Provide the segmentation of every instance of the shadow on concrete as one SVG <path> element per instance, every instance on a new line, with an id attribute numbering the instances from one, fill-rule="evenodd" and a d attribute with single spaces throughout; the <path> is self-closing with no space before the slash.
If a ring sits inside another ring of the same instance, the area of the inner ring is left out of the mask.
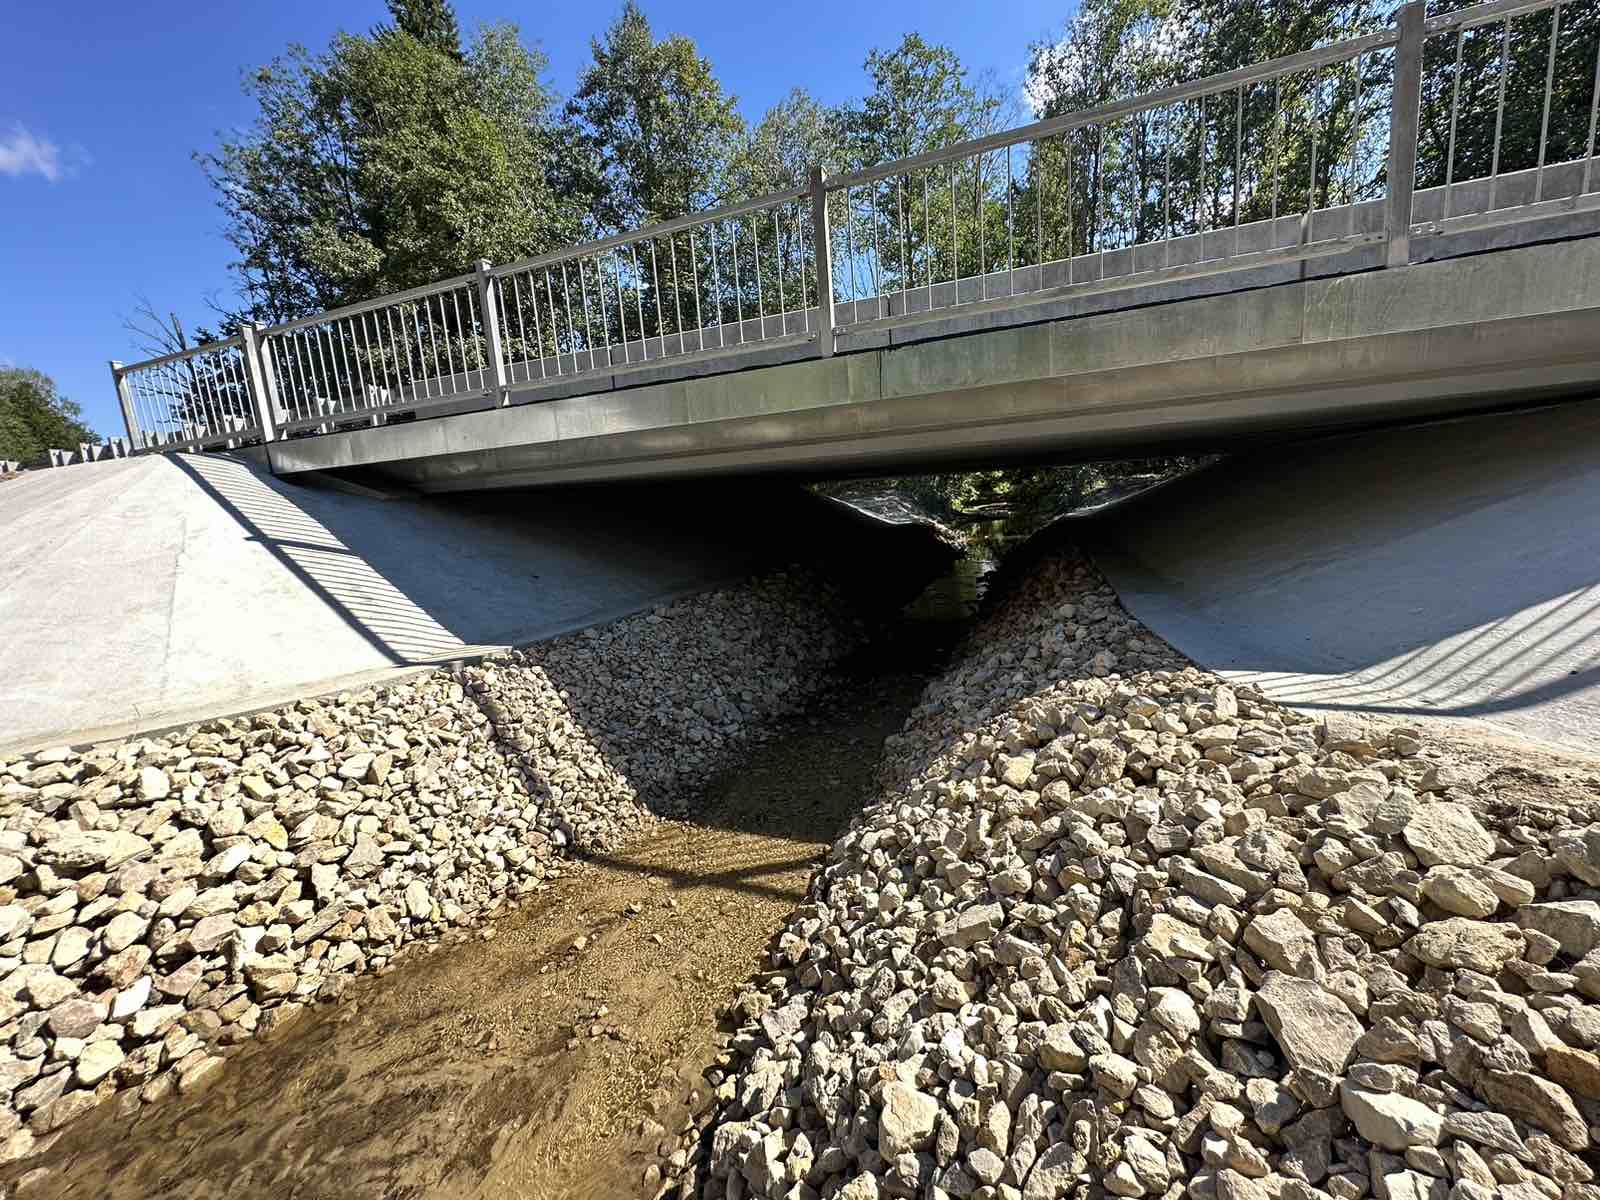
<path id="1" fill-rule="evenodd" d="M 512 626 L 521 606 L 538 610 L 542 637 L 588 625 L 693 590 L 769 568 L 801 563 L 838 587 L 879 639 L 838 668 L 835 684 L 853 698 L 827 713 L 833 733 L 820 744 L 803 721 L 785 741 L 807 747 L 814 760 L 800 769 L 759 772 L 767 747 L 753 748 L 747 768 L 707 782 L 710 792 L 694 809 L 694 821 L 803 841 L 833 832 L 860 802 L 869 780 L 853 780 L 847 807 L 837 808 L 842 765 L 817 773 L 853 736 L 849 722 L 869 719 L 862 697 L 881 695 L 880 673 L 898 681 L 919 669 L 943 634 L 934 628 L 908 632 L 890 629 L 888 618 L 959 556 L 929 525 L 887 522 L 788 483 L 745 481 L 489 493 L 385 502 L 286 483 L 229 457 L 176 456 L 179 467 L 260 546 L 390 663 L 409 666 L 458 659 L 499 643 L 524 644 L 532 640 Z M 652 734 L 619 721 L 606 682 L 532 646 L 529 651 L 564 699 L 567 715 L 607 762 L 630 781 L 645 806 L 671 813 L 679 797 L 654 794 L 652 782 L 634 768 L 640 741 Z M 512 769 L 522 772 L 535 796 L 545 785 L 526 758 L 497 728 L 485 698 L 468 689 L 496 730 L 495 744 Z M 474 559 L 466 581 L 450 579 L 451 561 L 464 553 Z M 732 874 L 694 878 L 681 880 L 739 886 Z M 744 788 L 780 786 L 782 797 L 752 797 Z M 874 767 L 880 737 L 866 751 Z"/>
<path id="2" fill-rule="evenodd" d="M 1280 699 L 1307 709 L 1363 709 L 1402 715 L 1494 717 L 1549 739 L 1589 742 L 1600 727 L 1600 499 L 1600 406 L 1582 401 L 1546 409 L 1302 443 L 1243 455 L 1063 531 L 1088 545 L 1132 612 L 1182 650 L 1208 667 L 1249 677 Z"/>
<path id="3" fill-rule="evenodd" d="M 179 455 L 173 461 L 287 570 L 392 664 L 429 664 L 484 648 L 549 636 L 760 568 L 770 555 L 760 544 L 740 543 L 739 532 L 677 520 L 670 505 L 630 506 L 606 498 L 504 493 L 443 499 L 381 501 L 282 482 L 238 460 L 224 457 Z"/>

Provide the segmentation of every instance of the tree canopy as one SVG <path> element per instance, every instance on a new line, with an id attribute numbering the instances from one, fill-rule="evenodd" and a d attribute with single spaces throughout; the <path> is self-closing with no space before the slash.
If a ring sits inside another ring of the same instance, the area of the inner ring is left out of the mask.
<path id="1" fill-rule="evenodd" d="M 245 88 L 260 110 L 253 126 L 198 157 L 217 191 L 245 302 L 238 316 L 274 321 L 413 286 L 470 268 L 479 257 L 504 261 L 554 248 L 577 237 L 583 214 L 561 195 L 555 98 L 540 81 L 544 59 L 523 44 L 514 25 L 485 26 L 462 48 L 446 0 L 394 0 L 395 23 L 364 36 L 339 34 L 322 55 L 298 46 L 246 77 Z"/>
<path id="2" fill-rule="evenodd" d="M 99 444 L 101 437 L 82 422 L 80 406 L 61 395 L 50 377 L 36 370 L 18 367 L 0 367 L 0 459 L 29 462 L 43 458 L 49 449 L 71 449 L 82 443 Z"/>
<path id="3" fill-rule="evenodd" d="M 591 173 L 587 194 L 594 226 L 607 231 L 630 228 L 714 205 L 724 199 L 729 170 L 746 131 L 734 97 L 724 92 L 709 62 L 690 39 L 675 34 L 658 40 L 643 12 L 633 0 L 628 0 L 616 21 L 591 44 L 592 62 L 582 73 L 567 109 Z"/>

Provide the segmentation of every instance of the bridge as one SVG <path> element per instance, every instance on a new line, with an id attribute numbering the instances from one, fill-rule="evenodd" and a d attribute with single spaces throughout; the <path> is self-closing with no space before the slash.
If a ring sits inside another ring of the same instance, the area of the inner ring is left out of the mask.
<path id="1" fill-rule="evenodd" d="M 355 468 L 429 492 L 721 473 L 890 471 L 1047 456 L 1093 457 L 1473 411 L 1590 392 L 1600 380 L 1600 190 L 1594 163 L 1600 60 L 1590 31 L 1556 0 L 1497 0 L 1433 17 L 1411 2 L 1388 27 L 1296 54 L 837 177 L 815 168 L 802 186 L 318 314 L 134 365 L 111 364 L 131 444 L 136 451 L 242 449 L 280 475 Z"/>

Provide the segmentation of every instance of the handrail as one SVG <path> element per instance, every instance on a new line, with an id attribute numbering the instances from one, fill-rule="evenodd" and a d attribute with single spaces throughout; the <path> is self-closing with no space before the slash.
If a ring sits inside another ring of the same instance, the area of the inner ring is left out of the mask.
<path id="1" fill-rule="evenodd" d="M 991 134 L 885 164 L 829 178 L 829 190 L 852 188 L 941 163 L 1110 121 L 1135 113 L 1244 86 L 1282 75 L 1346 60 L 1357 55 L 1396 44 L 1398 31 L 1390 29 L 1217 74 L 1120 101 L 1115 101 Z"/>
<path id="2" fill-rule="evenodd" d="M 1556 7 L 1560 4 L 1572 3 L 1572 0 L 1487 0 L 1487 2 L 1427 18 L 1425 22 L 1425 29 L 1428 35 L 1458 30 L 1464 30 Z"/>
<path id="3" fill-rule="evenodd" d="M 242 338 L 237 336 L 213 341 L 146 360 L 130 364 L 119 364 L 118 370 L 125 373 L 145 369 L 159 367 L 228 349 L 241 347 L 243 343 Z"/>
<path id="4" fill-rule="evenodd" d="M 807 198 L 809 192 L 805 189 L 790 189 L 652 224 L 538 256 L 492 267 L 489 273 L 497 277 L 566 262 L 617 247 L 663 237 L 713 221 L 724 220 Z"/>

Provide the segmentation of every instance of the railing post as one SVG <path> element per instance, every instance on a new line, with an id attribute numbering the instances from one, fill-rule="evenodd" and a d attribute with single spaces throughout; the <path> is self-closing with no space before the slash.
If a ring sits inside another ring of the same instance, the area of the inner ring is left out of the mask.
<path id="1" fill-rule="evenodd" d="M 1396 45 L 1394 84 L 1392 96 L 1390 142 L 1387 175 L 1387 202 L 1385 218 L 1386 267 L 1406 266 L 1410 260 L 1410 235 L 1417 160 L 1425 25 L 1425 0 L 1410 0 L 1398 12 L 1399 39 Z"/>
<path id="2" fill-rule="evenodd" d="M 248 390 L 254 406 L 263 444 L 277 440 L 275 380 L 268 361 L 262 352 L 261 326 L 247 321 L 241 327 Z"/>
<path id="3" fill-rule="evenodd" d="M 825 357 L 833 355 L 835 347 L 831 241 L 827 203 L 826 176 L 822 166 L 813 166 L 810 175 L 810 185 L 815 251 L 818 307 L 818 346 L 820 355 Z"/>
<path id="4" fill-rule="evenodd" d="M 143 448 L 144 442 L 138 425 L 130 389 L 122 372 L 123 364 L 120 360 L 108 360 L 123 417 L 131 451 Z"/>
<path id="5" fill-rule="evenodd" d="M 492 264 L 484 259 L 477 262 L 477 273 L 480 309 L 486 343 L 485 350 L 493 374 L 492 395 L 497 406 L 506 406 L 509 402 L 509 390 L 506 366 L 503 355 L 498 292 L 495 279 L 490 273 Z"/>

